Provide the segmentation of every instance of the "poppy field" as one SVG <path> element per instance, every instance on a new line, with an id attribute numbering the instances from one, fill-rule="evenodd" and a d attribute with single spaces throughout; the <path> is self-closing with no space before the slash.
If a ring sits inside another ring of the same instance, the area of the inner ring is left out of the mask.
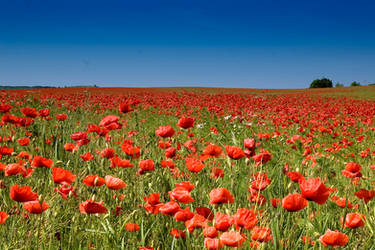
<path id="1" fill-rule="evenodd" d="M 336 246 L 345 249 L 375 249 L 375 244 L 375 159 L 375 102 L 368 93 L 374 93 L 374 88 L 352 95 L 351 89 L 323 91 L 237 91 L 193 89 L 180 90 L 108 88 L 56 89 L 0 91 L 0 120 L 0 249 L 233 249 L 329 249 Z"/>

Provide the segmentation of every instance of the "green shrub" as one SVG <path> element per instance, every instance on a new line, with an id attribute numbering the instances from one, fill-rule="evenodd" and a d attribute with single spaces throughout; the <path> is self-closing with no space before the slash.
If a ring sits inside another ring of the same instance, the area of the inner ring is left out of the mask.
<path id="1" fill-rule="evenodd" d="M 352 87 L 361 86 L 361 84 L 359 82 L 353 81 L 351 84 Z"/>
<path id="2" fill-rule="evenodd" d="M 310 88 L 329 88 L 333 87 L 333 84 L 331 80 L 326 78 L 320 78 L 322 79 L 317 79 L 313 81 L 310 85 Z"/>
<path id="3" fill-rule="evenodd" d="M 340 83 L 336 83 L 335 87 L 344 87 L 344 85 Z"/>

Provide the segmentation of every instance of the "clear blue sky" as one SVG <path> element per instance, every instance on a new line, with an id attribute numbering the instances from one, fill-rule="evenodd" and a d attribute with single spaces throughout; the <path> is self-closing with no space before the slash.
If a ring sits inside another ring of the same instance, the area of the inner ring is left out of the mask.
<path id="1" fill-rule="evenodd" d="M 165 1 L 119 0 L 115 1 L 27 0 L 0 0 L 0 85 L 33 85 L 37 84 L 58 86 L 83 84 L 96 84 L 100 86 L 204 86 L 263 88 L 306 88 L 314 78 L 327 77 L 337 82 L 348 83 L 355 80 L 365 83 L 375 82 L 375 1 L 318 0 L 310 1 L 298 0 L 272 1 L 266 0 L 228 1 L 185 1 L 181 0 Z"/>

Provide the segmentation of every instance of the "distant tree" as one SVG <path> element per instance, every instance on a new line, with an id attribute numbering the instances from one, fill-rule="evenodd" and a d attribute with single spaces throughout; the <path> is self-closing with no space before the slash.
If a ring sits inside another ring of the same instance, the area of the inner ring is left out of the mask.
<path id="1" fill-rule="evenodd" d="M 322 79 L 317 79 L 313 81 L 310 85 L 310 88 L 329 88 L 333 87 L 333 84 L 331 80 L 326 78 L 320 78 Z"/>
<path id="2" fill-rule="evenodd" d="M 361 84 L 359 82 L 353 81 L 351 84 L 352 87 L 361 86 Z"/>
<path id="3" fill-rule="evenodd" d="M 344 87 L 344 85 L 340 83 L 336 83 L 335 87 Z"/>

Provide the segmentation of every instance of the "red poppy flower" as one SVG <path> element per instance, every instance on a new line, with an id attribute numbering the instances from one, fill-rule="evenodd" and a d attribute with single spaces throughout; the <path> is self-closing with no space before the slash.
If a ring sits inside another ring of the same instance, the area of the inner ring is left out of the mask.
<path id="1" fill-rule="evenodd" d="M 332 196 L 331 199 L 334 202 L 340 207 L 343 208 L 347 207 L 352 210 L 353 206 L 350 201 L 344 198 L 343 198 L 336 196 Z"/>
<path id="2" fill-rule="evenodd" d="M 250 192 L 249 199 L 250 201 L 259 205 L 259 206 L 263 206 L 267 201 L 266 197 L 264 196 L 259 192 L 251 188 L 249 188 L 248 191 Z"/>
<path id="3" fill-rule="evenodd" d="M 160 193 L 153 193 L 148 197 L 144 197 L 144 201 L 145 201 L 150 204 L 152 205 L 156 205 L 161 203 L 160 200 Z"/>
<path id="4" fill-rule="evenodd" d="M 186 207 L 185 209 L 181 210 L 178 211 L 174 216 L 177 222 L 178 221 L 185 221 L 189 220 L 194 217 L 194 213 L 190 211 L 190 207 Z"/>
<path id="5" fill-rule="evenodd" d="M 336 230 L 334 231 L 329 230 L 331 229 L 327 229 L 326 233 L 319 238 L 319 239 L 324 246 L 334 246 L 332 247 L 338 246 L 342 246 L 346 245 L 349 239 L 349 238 L 347 235 Z"/>
<path id="6" fill-rule="evenodd" d="M 190 128 L 194 126 L 194 120 L 193 118 L 185 117 L 181 117 L 178 121 L 177 125 L 182 128 L 186 129 Z"/>
<path id="7" fill-rule="evenodd" d="M 307 199 L 315 202 L 319 204 L 324 204 L 327 200 L 330 193 L 330 191 L 323 183 L 320 179 L 319 177 L 317 178 L 310 178 L 306 180 L 306 179 L 302 178 L 299 180 L 299 184 L 301 191 L 302 196 Z"/>
<path id="8" fill-rule="evenodd" d="M 286 173 L 288 174 L 287 175 L 291 181 L 296 182 L 300 182 L 298 181 L 302 178 L 304 178 L 302 174 L 296 171 L 290 171 Z"/>
<path id="9" fill-rule="evenodd" d="M 111 148 L 107 148 L 103 149 L 100 153 L 100 156 L 105 158 L 109 159 L 115 156 L 115 150 Z"/>
<path id="10" fill-rule="evenodd" d="M 223 242 L 219 239 L 211 238 L 205 238 L 204 240 L 204 244 L 207 249 L 210 250 L 217 250 L 223 248 L 224 246 Z"/>
<path id="11" fill-rule="evenodd" d="M 204 165 L 199 159 L 193 158 L 185 158 L 185 163 L 187 168 L 190 172 L 197 173 L 201 171 L 205 166 Z"/>
<path id="12" fill-rule="evenodd" d="M 202 216 L 208 220 L 208 221 L 212 221 L 214 218 L 214 213 L 211 211 L 212 210 L 206 207 L 196 207 L 195 209 L 196 213 Z"/>
<path id="13" fill-rule="evenodd" d="M 117 123 L 120 118 L 120 117 L 113 115 L 110 115 L 103 117 L 100 122 L 99 125 L 101 127 L 105 127 L 111 124 L 112 123 Z"/>
<path id="14" fill-rule="evenodd" d="M 40 109 L 38 112 L 41 117 L 45 117 L 49 116 L 50 112 L 50 110 L 48 109 Z"/>
<path id="15" fill-rule="evenodd" d="M 37 200 L 33 201 L 30 201 L 23 203 L 23 206 L 25 210 L 32 214 L 39 214 L 51 207 L 47 204 L 47 203 L 43 201 L 41 205 L 41 202 Z"/>
<path id="16" fill-rule="evenodd" d="M 210 144 L 205 147 L 207 148 L 205 148 L 203 153 L 208 156 L 215 157 L 219 157 L 222 153 L 222 148 L 219 146 L 214 144 Z"/>
<path id="17" fill-rule="evenodd" d="M 210 200 L 209 204 L 217 204 L 228 203 L 232 203 L 234 202 L 234 198 L 233 196 L 227 189 L 223 188 L 218 188 L 216 189 L 212 189 L 209 194 Z"/>
<path id="18" fill-rule="evenodd" d="M 97 175 L 89 175 L 87 176 L 83 179 L 83 183 L 88 186 L 101 186 L 105 184 L 105 179 L 100 177 Z"/>
<path id="19" fill-rule="evenodd" d="M 70 143 L 66 143 L 64 146 L 65 151 L 72 152 L 76 150 L 76 146 L 74 144 Z"/>
<path id="20" fill-rule="evenodd" d="M 190 203 L 194 201 L 195 200 L 191 197 L 190 192 L 183 187 L 176 187 L 176 188 L 169 192 L 169 197 L 173 200 L 175 200 L 182 203 Z"/>
<path id="21" fill-rule="evenodd" d="M 2 163 L 0 163 L 0 171 L 4 171 L 6 168 L 8 166 Z M 9 163 L 9 165 L 10 165 L 10 164 Z M 22 165 L 21 164 L 21 166 L 22 166 Z"/>
<path id="22" fill-rule="evenodd" d="M 145 210 L 149 212 L 149 213 L 158 214 L 159 212 L 160 206 L 161 208 L 164 204 L 160 202 L 160 193 L 153 193 L 148 197 L 144 197 L 144 201 L 146 201 L 146 203 L 144 206 Z"/>
<path id="23" fill-rule="evenodd" d="M 176 156 L 176 148 L 172 147 L 169 147 L 169 148 L 165 150 L 165 157 L 168 158 L 172 158 Z"/>
<path id="24" fill-rule="evenodd" d="M 186 237 L 185 232 L 176 228 L 172 228 L 170 234 L 171 235 L 176 238 L 184 238 Z"/>
<path id="25" fill-rule="evenodd" d="M 252 174 L 252 176 L 254 179 L 251 183 L 251 189 L 258 190 L 256 191 L 260 191 L 264 190 L 270 183 L 272 181 L 268 178 L 266 173 L 258 172 L 256 174 Z"/>
<path id="26" fill-rule="evenodd" d="M 216 214 L 215 223 L 214 225 L 217 230 L 222 231 L 224 232 L 228 230 L 230 226 L 234 223 L 234 220 L 232 216 L 228 215 L 219 212 Z"/>
<path id="27" fill-rule="evenodd" d="M 139 162 L 139 166 L 141 173 L 148 171 L 154 171 L 155 169 L 154 161 L 152 159 L 148 159 L 146 160 L 142 160 Z"/>
<path id="28" fill-rule="evenodd" d="M 185 221 L 185 225 L 189 232 L 189 233 L 193 233 L 194 229 L 197 228 L 204 228 L 208 226 L 206 218 L 198 214 L 195 214 L 194 217 L 189 220 Z"/>
<path id="29" fill-rule="evenodd" d="M 308 205 L 308 201 L 300 194 L 296 193 L 294 194 L 290 194 L 282 199 L 281 204 L 282 207 L 288 211 L 293 212 L 301 210 L 307 206 Z"/>
<path id="30" fill-rule="evenodd" d="M 123 150 L 127 155 L 133 157 L 131 158 L 136 159 L 140 157 L 140 147 L 132 146 L 134 145 L 127 143 L 125 143 L 121 145 L 122 152 Z"/>
<path id="31" fill-rule="evenodd" d="M 115 155 L 112 159 L 111 157 L 111 162 L 110 167 L 113 168 L 117 167 L 126 168 L 132 168 L 134 166 L 129 160 L 125 160 L 120 158 L 116 156 Z"/>
<path id="32" fill-rule="evenodd" d="M 165 138 L 170 137 L 172 137 L 175 133 L 174 129 L 169 125 L 165 126 L 161 126 L 155 131 L 155 135 L 161 137 Z"/>
<path id="33" fill-rule="evenodd" d="M 41 167 L 45 167 L 50 168 L 52 166 L 53 162 L 51 159 L 45 158 L 41 156 L 35 156 L 32 161 L 31 164 L 32 167 L 37 167 L 35 168 Z"/>
<path id="34" fill-rule="evenodd" d="M 251 138 L 247 138 L 245 139 L 244 140 L 244 147 L 249 148 L 247 149 L 253 150 L 255 147 L 255 139 Z"/>
<path id="35" fill-rule="evenodd" d="M 130 105 L 131 104 L 125 103 L 120 103 L 119 108 L 119 110 L 120 112 L 125 114 L 126 113 L 133 111 L 133 110 Z"/>
<path id="36" fill-rule="evenodd" d="M 169 160 L 161 160 L 160 165 L 161 163 L 161 167 L 165 168 L 166 167 L 172 168 L 171 169 L 175 167 L 176 165 L 173 161 Z"/>
<path id="37" fill-rule="evenodd" d="M 189 192 L 191 192 L 194 188 L 195 186 L 188 181 L 183 181 L 179 183 L 174 184 L 177 185 L 175 186 L 179 188 L 183 188 L 185 189 Z"/>
<path id="38" fill-rule="evenodd" d="M 207 238 L 214 238 L 218 236 L 218 232 L 216 228 L 211 226 L 207 226 L 209 227 L 204 228 L 202 232 L 203 236 Z"/>
<path id="39" fill-rule="evenodd" d="M 6 212 L 2 211 L 0 211 L 0 225 L 3 224 L 5 224 L 5 222 L 9 216 Z"/>
<path id="40" fill-rule="evenodd" d="M 5 167 L 4 171 L 4 175 L 7 176 L 11 176 L 19 174 L 21 174 L 25 177 L 27 175 L 27 171 L 24 165 L 23 165 L 16 163 L 12 163 L 14 164 L 9 164 Z"/>
<path id="41" fill-rule="evenodd" d="M 354 228 L 356 228 L 364 226 L 365 222 L 365 215 L 357 213 L 347 213 L 345 217 L 345 227 Z M 341 217 L 341 224 L 343 224 L 343 217 Z"/>
<path id="42" fill-rule="evenodd" d="M 175 201 L 171 201 L 162 205 L 159 209 L 159 210 L 162 214 L 170 216 L 174 216 L 177 212 L 181 210 L 181 209 L 180 205 L 176 202 Z"/>
<path id="43" fill-rule="evenodd" d="M 61 185 L 59 189 L 55 188 L 54 190 L 58 192 L 62 197 L 63 199 L 67 199 L 69 195 L 71 195 L 75 197 L 77 197 L 79 196 L 75 193 L 74 188 L 73 186 Z"/>
<path id="44" fill-rule="evenodd" d="M 118 190 L 126 187 L 126 183 L 122 180 L 119 178 L 114 177 L 110 175 L 106 175 L 108 176 L 105 176 L 105 183 L 107 187 L 114 190 Z"/>
<path id="45" fill-rule="evenodd" d="M 87 139 L 87 132 L 77 132 L 75 133 L 74 133 L 70 135 L 71 139 L 75 141 Z"/>
<path id="46" fill-rule="evenodd" d="M 364 200 L 365 203 L 367 203 L 374 198 L 375 194 L 375 191 L 374 190 L 370 190 L 362 189 L 359 191 L 354 193 L 358 198 Z"/>
<path id="47" fill-rule="evenodd" d="M 210 178 L 215 178 L 213 179 L 219 178 L 223 178 L 224 176 L 224 169 L 215 167 L 213 167 L 211 172 L 210 174 Z"/>
<path id="48" fill-rule="evenodd" d="M 253 156 L 253 160 L 256 162 L 256 166 L 258 166 L 262 164 L 264 164 L 271 160 L 272 154 L 271 154 L 267 152 L 263 152 L 265 153 L 260 153 L 256 155 Z"/>
<path id="49" fill-rule="evenodd" d="M 86 152 L 85 154 L 80 155 L 81 159 L 85 161 L 90 161 L 94 159 L 94 157 L 90 152 Z"/>
<path id="50" fill-rule="evenodd" d="M 35 108 L 31 108 L 25 107 L 26 108 L 22 108 L 20 109 L 21 113 L 22 113 L 27 117 L 34 118 L 38 116 L 38 114 Z"/>
<path id="51" fill-rule="evenodd" d="M 91 200 L 87 200 L 84 202 L 80 203 L 80 212 L 83 214 L 104 214 L 108 212 L 107 208 L 103 206 L 103 201 L 99 202 L 96 202 Z"/>
<path id="52" fill-rule="evenodd" d="M 172 143 L 167 141 L 159 140 L 158 143 L 158 147 L 161 149 L 167 149 L 172 146 Z"/>
<path id="53" fill-rule="evenodd" d="M 245 208 L 239 208 L 234 216 L 233 215 L 234 220 L 234 224 L 235 224 L 237 229 L 242 228 L 249 230 L 252 228 L 258 223 L 258 219 L 253 211 Z"/>
<path id="54" fill-rule="evenodd" d="M 342 170 L 342 175 L 351 178 L 362 177 L 361 169 L 361 165 L 357 163 L 352 162 L 348 162 L 350 163 L 347 163 L 344 170 Z"/>
<path id="55" fill-rule="evenodd" d="M 138 224 L 134 223 L 128 223 L 125 225 L 125 229 L 130 232 L 137 232 L 140 228 Z"/>
<path id="56" fill-rule="evenodd" d="M 27 151 L 21 151 L 17 156 L 16 158 L 25 159 L 30 161 L 32 157 Z"/>
<path id="57" fill-rule="evenodd" d="M 3 113 L 7 113 L 14 107 L 8 104 L 1 104 L 0 107 L 0 112 Z"/>
<path id="58" fill-rule="evenodd" d="M 13 153 L 14 149 L 12 148 L 10 148 L 6 146 L 0 146 L 0 156 L 5 155 L 11 155 Z"/>
<path id="59" fill-rule="evenodd" d="M 30 140 L 30 139 L 26 137 L 27 138 L 22 138 L 17 140 L 17 143 L 21 146 L 27 146 L 29 144 Z"/>
<path id="60" fill-rule="evenodd" d="M 52 169 L 52 173 L 53 181 L 56 183 L 68 185 L 71 185 L 74 181 L 76 177 L 77 176 L 73 174 L 69 171 L 61 168 L 57 168 L 53 167 Z"/>
<path id="61" fill-rule="evenodd" d="M 234 146 L 225 146 L 226 151 L 228 156 L 232 159 L 237 160 L 243 158 L 245 156 L 244 152 L 241 148 Z"/>
<path id="62" fill-rule="evenodd" d="M 228 232 L 224 232 L 220 237 L 220 241 L 222 241 L 224 245 L 232 247 L 241 247 L 244 241 L 246 241 L 246 238 L 242 236 L 240 232 L 234 231 L 230 231 Z"/>
<path id="63" fill-rule="evenodd" d="M 272 198 L 271 201 L 273 207 L 276 208 L 277 208 L 277 207 L 280 203 L 280 199 L 278 198 Z"/>
<path id="64" fill-rule="evenodd" d="M 251 238 L 252 240 L 262 242 L 266 242 L 270 241 L 273 237 L 270 235 L 271 231 L 269 228 L 255 226 L 252 231 Z"/>
<path id="65" fill-rule="evenodd" d="M 189 150 L 194 153 L 196 153 L 197 150 L 195 146 L 196 142 L 195 140 L 189 140 L 184 143 L 184 147 L 185 147 Z"/>
<path id="66" fill-rule="evenodd" d="M 10 187 L 10 198 L 15 201 L 20 202 L 24 202 L 37 200 L 38 196 L 37 193 L 33 193 L 31 187 L 29 186 L 18 187 L 17 183 L 16 185 Z"/>
<path id="67" fill-rule="evenodd" d="M 57 120 L 62 121 L 66 120 L 67 119 L 67 115 L 65 114 L 57 114 L 56 117 Z"/>

